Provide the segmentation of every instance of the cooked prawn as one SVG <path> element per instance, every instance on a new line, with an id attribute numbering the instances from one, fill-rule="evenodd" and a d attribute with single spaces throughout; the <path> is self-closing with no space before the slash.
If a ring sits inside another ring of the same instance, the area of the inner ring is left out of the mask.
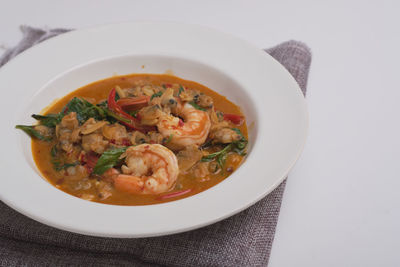
<path id="1" fill-rule="evenodd" d="M 125 162 L 126 164 L 121 167 L 123 174 L 117 175 L 114 179 L 114 187 L 118 190 L 134 194 L 157 194 L 166 192 L 172 188 L 176 181 L 179 173 L 178 161 L 174 153 L 162 145 L 156 144 L 143 144 L 137 146 L 131 147 L 127 149 Z"/>
<path id="2" fill-rule="evenodd" d="M 197 109 L 188 103 L 181 105 L 181 103 L 177 109 L 176 115 L 180 117 L 171 115 L 166 115 L 162 117 L 157 125 L 158 130 L 164 137 L 170 140 L 164 145 L 174 150 L 179 150 L 191 145 L 200 145 L 204 143 L 209 133 L 211 125 L 209 116 L 207 112 Z M 179 117 L 184 118 L 182 121 Z"/>

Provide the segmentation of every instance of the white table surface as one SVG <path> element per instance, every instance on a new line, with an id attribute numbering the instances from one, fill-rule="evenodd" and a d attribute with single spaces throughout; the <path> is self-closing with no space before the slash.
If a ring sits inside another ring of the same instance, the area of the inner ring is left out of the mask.
<path id="1" fill-rule="evenodd" d="M 290 174 L 285 193 L 269 266 L 400 266 L 400 119 L 400 88 L 399 84 L 400 70 L 400 1 L 291 1 L 219 1 L 215 0 L 189 1 L 148 1 L 110 0 L 84 1 L 70 0 L 11 1 L 0 0 L 0 45 L 12 47 L 21 37 L 18 25 L 23 24 L 39 26 L 76 28 L 123 21 L 148 20 L 178 21 L 205 25 L 240 36 L 262 48 L 269 47 L 289 39 L 301 40 L 311 47 L 313 55 L 307 98 L 310 116 L 310 133 L 304 153 Z"/>

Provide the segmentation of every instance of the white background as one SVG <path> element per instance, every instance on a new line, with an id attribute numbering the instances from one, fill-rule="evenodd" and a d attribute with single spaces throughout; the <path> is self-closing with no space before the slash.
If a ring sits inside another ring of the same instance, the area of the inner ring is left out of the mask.
<path id="1" fill-rule="evenodd" d="M 77 28 L 122 21 L 147 20 L 178 21 L 206 25 L 236 35 L 253 43 L 262 48 L 270 47 L 280 42 L 291 39 L 301 40 L 311 47 L 313 54 L 307 97 L 310 115 L 310 133 L 304 153 L 289 176 L 270 260 L 270 267 L 296 266 L 400 266 L 400 104 L 400 1 L 388 1 L 223 1 L 213 0 L 190 1 L 166 0 L 152 1 L 99 1 L 54 1 L 50 0 L 32 1 L 10 1 L 0 0 L 0 45 L 12 47 L 20 38 L 19 25 Z"/>

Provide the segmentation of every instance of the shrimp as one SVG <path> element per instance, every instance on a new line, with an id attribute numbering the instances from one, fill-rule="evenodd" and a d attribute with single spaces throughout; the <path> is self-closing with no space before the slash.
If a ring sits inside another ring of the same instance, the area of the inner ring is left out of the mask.
<path id="1" fill-rule="evenodd" d="M 179 117 L 175 117 L 171 115 L 166 115 L 162 117 L 157 125 L 158 131 L 169 141 L 164 145 L 174 150 L 180 150 L 190 145 L 200 145 L 204 143 L 209 133 L 211 125 L 210 118 L 207 112 L 199 110 L 188 103 L 183 105 L 179 104 L 176 110 L 176 115 Z M 180 116 L 183 120 L 183 121 L 179 118 Z"/>
<path id="2" fill-rule="evenodd" d="M 161 145 L 157 144 L 142 144 L 137 146 L 129 147 L 126 152 L 125 166 L 124 164 L 121 168 L 123 174 L 120 174 L 113 178 L 115 188 L 118 190 L 133 194 L 157 194 L 166 192 L 172 188 L 176 181 L 179 173 L 178 161 L 175 155 L 172 151 Z"/>

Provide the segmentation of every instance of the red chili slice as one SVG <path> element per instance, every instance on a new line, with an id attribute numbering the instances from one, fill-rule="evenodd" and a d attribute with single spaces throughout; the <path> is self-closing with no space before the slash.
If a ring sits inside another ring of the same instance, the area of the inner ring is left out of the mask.
<path id="1" fill-rule="evenodd" d="M 122 145 L 125 146 L 130 146 L 131 144 L 130 140 L 128 139 L 123 139 L 122 141 Z"/>
<path id="2" fill-rule="evenodd" d="M 149 131 L 151 131 L 155 129 L 154 127 L 146 126 L 141 125 L 139 120 L 135 118 L 123 111 L 123 110 L 115 101 L 116 90 L 113 88 L 110 93 L 108 97 L 108 108 L 112 111 L 116 113 L 120 116 L 130 121 L 129 123 L 124 121 L 119 121 L 123 124 L 129 128 L 140 131 L 145 133 Z"/>
<path id="3" fill-rule="evenodd" d="M 236 125 L 241 125 L 244 121 L 244 117 L 239 115 L 234 114 L 230 114 L 227 113 L 223 114 L 223 116 L 224 120 L 229 121 L 230 121 Z"/>
<path id="4" fill-rule="evenodd" d="M 116 103 L 118 105 L 123 109 L 129 111 L 137 110 L 147 105 L 150 99 L 150 97 L 148 96 L 141 96 L 137 97 L 128 97 L 119 99 Z"/>
<path id="5" fill-rule="evenodd" d="M 187 190 L 183 190 L 175 192 L 174 192 L 158 197 L 159 200 L 163 200 L 176 197 L 186 194 L 192 191 L 192 189 L 185 189 Z"/>
<path id="6" fill-rule="evenodd" d="M 90 152 L 85 155 L 86 163 L 85 167 L 86 167 L 89 173 L 91 173 L 96 165 L 99 158 L 99 156 L 92 152 Z"/>

